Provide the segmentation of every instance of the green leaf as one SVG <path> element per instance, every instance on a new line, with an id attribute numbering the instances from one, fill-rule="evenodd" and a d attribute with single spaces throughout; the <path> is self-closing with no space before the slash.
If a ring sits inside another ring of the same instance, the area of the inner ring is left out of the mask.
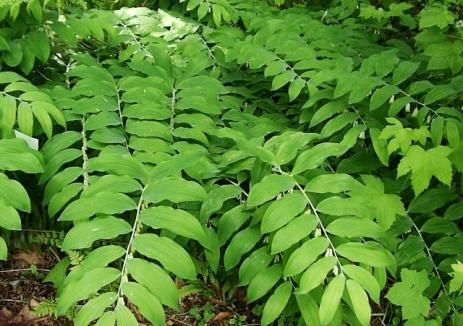
<path id="1" fill-rule="evenodd" d="M 0 105 L 2 106 L 1 121 L 1 125 L 2 129 L 4 129 L 6 134 L 7 134 L 12 131 L 13 128 L 16 122 L 16 115 L 17 111 L 16 102 L 15 98 L 11 97 L 0 97 Z"/>
<path id="2" fill-rule="evenodd" d="M 27 145 L 25 141 L 21 139 L 0 139 L 0 170 L 15 171 L 22 171 L 26 173 L 39 173 L 43 172 L 42 162 L 40 156 L 35 154 L 36 152 L 32 151 Z"/>
<path id="3" fill-rule="evenodd" d="M 440 86 L 436 86 L 427 93 L 425 98 L 424 100 L 424 104 L 428 105 L 455 95 L 456 91 L 450 86 L 444 85 L 438 85 Z"/>
<path id="4" fill-rule="evenodd" d="M 271 251 L 272 255 L 282 252 L 289 248 L 293 245 L 309 235 L 318 225 L 318 221 L 316 217 L 306 212 L 297 217 L 293 219 L 286 225 L 277 231 L 274 236 L 272 240 L 271 247 Z"/>
<path id="5" fill-rule="evenodd" d="M 380 290 L 381 292 L 380 286 L 378 282 L 372 274 L 365 269 L 359 266 L 355 265 L 343 265 L 343 269 L 345 273 L 352 279 L 361 285 L 368 293 L 370 297 L 375 303 L 379 304 L 380 296 Z"/>
<path id="6" fill-rule="evenodd" d="M 425 151 L 422 147 L 416 145 L 412 145 L 400 162 L 397 169 L 397 176 L 399 177 L 404 175 L 411 171 L 411 176 L 412 184 L 416 197 L 428 187 L 432 176 L 435 176 L 438 180 L 447 185 L 450 185 L 452 178 L 452 165 L 450 161 L 447 157 L 451 152 L 450 148 L 443 146 L 438 146 Z"/>
<path id="7" fill-rule="evenodd" d="M 231 241 L 225 252 L 224 257 L 224 265 L 226 270 L 229 270 L 238 264 L 244 254 L 250 251 L 256 244 L 261 238 L 261 234 L 258 227 L 254 226 L 245 229 L 236 234 Z"/>
<path id="8" fill-rule="evenodd" d="M 268 325 L 270 324 L 279 317 L 286 305 L 291 295 L 292 291 L 292 286 L 290 282 L 286 282 L 281 284 L 269 298 L 265 304 L 262 315 L 261 324 L 264 325 Z"/>
<path id="9" fill-rule="evenodd" d="M 272 86 L 271 91 L 275 91 L 279 89 L 292 81 L 296 76 L 296 74 L 291 70 L 287 70 L 283 72 L 274 77 L 272 81 Z"/>
<path id="10" fill-rule="evenodd" d="M 433 6 L 429 5 L 424 8 L 420 13 L 420 17 L 419 24 L 420 29 L 429 28 L 433 26 L 437 26 L 441 29 L 443 29 L 450 25 L 454 23 L 455 18 L 453 14 L 447 10 L 447 8 L 442 5 Z"/>
<path id="11" fill-rule="evenodd" d="M 419 315 L 427 316 L 430 309 L 430 301 L 422 293 L 430 284 L 426 270 L 419 272 L 406 269 L 401 270 L 401 281 L 394 284 L 389 290 L 386 297 L 391 303 L 402 307 L 402 314 L 405 319 L 411 319 L 421 316 Z"/>
<path id="12" fill-rule="evenodd" d="M 157 180 L 169 176 L 174 176 L 186 168 L 193 166 L 198 160 L 204 156 L 203 152 L 196 150 L 191 151 L 183 152 L 174 156 L 167 160 L 156 165 L 150 172 L 150 180 Z"/>
<path id="13" fill-rule="evenodd" d="M 133 258 L 127 261 L 127 269 L 134 280 L 143 285 L 153 294 L 158 297 L 161 303 L 177 310 L 178 306 L 179 295 L 178 290 L 175 284 L 166 272 L 160 267 L 154 264 L 138 258 Z"/>
<path id="14" fill-rule="evenodd" d="M 114 326 L 116 322 L 116 314 L 112 311 L 106 311 L 98 320 L 95 324 L 95 326 Z M 123 325 L 129 325 L 131 324 L 126 323 Z"/>
<path id="15" fill-rule="evenodd" d="M 301 91 L 304 87 L 306 84 L 305 80 L 304 80 L 301 78 L 296 78 L 290 83 L 288 94 L 289 92 L 289 98 L 290 102 L 294 101 L 299 95 Z"/>
<path id="16" fill-rule="evenodd" d="M 390 266 L 395 264 L 395 260 L 391 253 L 383 248 L 376 245 L 365 243 L 352 242 L 348 242 L 335 247 L 338 254 L 352 261 L 366 264 L 367 265 L 375 267 L 385 267 Z"/>
<path id="17" fill-rule="evenodd" d="M 68 205 L 59 218 L 60 221 L 77 221 L 92 217 L 98 214 L 107 214 L 105 215 L 119 214 L 129 210 L 133 210 L 137 208 L 137 204 L 132 199 L 126 195 L 118 193 L 114 193 L 109 191 L 102 191 L 90 197 L 81 198 Z M 111 202 L 111 205 L 106 204 Z"/>
<path id="18" fill-rule="evenodd" d="M 326 256 L 311 265 L 302 275 L 299 282 L 299 287 L 296 292 L 298 294 L 304 294 L 309 292 L 319 286 L 326 278 L 328 274 L 335 266 L 337 262 L 336 258 L 332 256 Z"/>
<path id="19" fill-rule="evenodd" d="M 122 234 L 125 234 L 131 232 L 131 225 L 122 219 L 109 216 L 108 217 L 96 218 L 90 221 L 81 222 L 77 224 L 69 230 L 64 239 L 61 248 L 66 251 L 78 249 L 90 248 L 94 241 L 105 239 L 113 239 Z"/>
<path id="20" fill-rule="evenodd" d="M 47 112 L 42 106 L 36 105 L 34 104 L 37 102 L 33 102 L 32 105 L 32 112 L 39 122 L 44 132 L 47 136 L 49 138 L 51 138 L 53 130 L 53 125 L 50 117 Z"/>
<path id="21" fill-rule="evenodd" d="M 0 173 L 0 197 L 4 200 L 6 204 L 10 205 L 19 210 L 26 212 L 31 212 L 31 205 L 29 197 L 27 192 L 24 188 L 18 181 L 9 179 L 4 173 Z"/>
<path id="22" fill-rule="evenodd" d="M 344 291 L 346 281 L 344 276 L 341 274 L 331 280 L 326 287 L 320 302 L 320 308 L 319 312 L 320 322 L 321 325 L 328 325 L 333 319 L 340 303 L 340 301 Z"/>
<path id="23" fill-rule="evenodd" d="M 0 201 L 0 227 L 9 230 L 20 230 L 21 228 L 21 220 L 19 215 L 17 211 L 13 207 L 6 204 L 1 200 Z"/>
<path id="24" fill-rule="evenodd" d="M 7 245 L 5 241 L 1 236 L 0 238 L 0 260 L 7 260 L 8 254 L 8 253 Z"/>
<path id="25" fill-rule="evenodd" d="M 370 136 L 373 146 L 375 152 L 377 156 L 381 163 L 385 166 L 389 166 L 389 155 L 387 147 L 387 141 L 381 138 L 380 136 L 381 132 L 380 133 L 379 129 L 374 128 L 370 128 Z"/>
<path id="26" fill-rule="evenodd" d="M 253 302 L 257 300 L 262 297 L 269 292 L 282 276 L 282 268 L 280 264 L 276 264 L 271 266 L 260 271 L 251 281 L 247 289 L 247 298 L 249 303 Z"/>
<path id="27" fill-rule="evenodd" d="M 182 278 L 194 280 L 196 277 L 196 270 L 192 260 L 187 252 L 178 244 L 169 238 L 157 236 L 153 234 L 142 234 L 135 237 L 133 241 L 133 248 L 141 254 L 150 258 L 158 260 L 162 264 L 164 268 Z"/>
<path id="28" fill-rule="evenodd" d="M 342 154 L 343 150 L 342 145 L 335 143 L 320 143 L 309 149 L 300 154 L 296 160 L 293 169 L 292 174 L 299 174 L 307 170 L 314 169 L 318 167 L 323 164 L 326 159 L 331 156 L 337 156 Z"/>
<path id="29" fill-rule="evenodd" d="M 252 207 L 260 205 L 270 200 L 275 197 L 280 193 L 294 187 L 295 183 L 292 177 L 285 175 L 276 175 L 272 174 L 265 177 L 258 183 L 252 186 L 246 203 L 246 207 Z"/>
<path id="30" fill-rule="evenodd" d="M 100 318 L 103 314 L 106 308 L 115 302 L 117 297 L 117 294 L 113 292 L 107 292 L 96 297 L 88 301 L 79 311 L 75 318 L 74 323 L 77 326 L 86 326 L 90 324 L 94 320 Z"/>
<path id="31" fill-rule="evenodd" d="M 373 111 L 379 108 L 394 95 L 398 93 L 399 93 L 400 89 L 398 87 L 391 85 L 386 85 L 381 88 L 377 89 L 373 94 L 370 100 L 370 111 Z"/>
<path id="32" fill-rule="evenodd" d="M 307 325 L 320 326 L 319 308 L 317 303 L 311 294 L 296 294 L 296 299 L 297 303 L 302 315 L 303 319 Z"/>
<path id="33" fill-rule="evenodd" d="M 416 62 L 405 61 L 401 61 L 398 65 L 394 70 L 393 72 L 392 81 L 394 85 L 398 85 L 409 79 L 418 69 L 420 65 L 420 63 Z"/>
<path id="34" fill-rule="evenodd" d="M 269 265 L 273 258 L 273 256 L 268 253 L 268 247 L 262 247 L 253 251 L 243 262 L 240 267 L 239 272 L 239 279 L 240 281 L 239 286 L 243 286 L 248 284 L 255 276 Z"/>
<path id="35" fill-rule="evenodd" d="M 133 282 L 126 282 L 122 284 L 122 290 L 124 294 L 130 301 L 136 305 L 140 313 L 149 321 L 155 326 L 165 326 L 165 314 L 160 301 L 143 286 L 137 283 Z"/>
<path id="36" fill-rule="evenodd" d="M 357 190 L 362 189 L 363 185 L 351 176 L 347 174 L 327 174 L 323 175 L 317 176 L 309 181 L 306 185 L 305 189 L 307 192 L 326 193 L 340 193 L 348 191 Z"/>
<path id="37" fill-rule="evenodd" d="M 201 225 L 195 217 L 189 213 L 183 210 L 165 206 L 158 206 L 145 209 L 140 216 L 140 222 L 155 229 L 166 229 L 176 234 L 196 240 L 201 243 L 207 245 L 208 239 Z"/>
<path id="38" fill-rule="evenodd" d="M 290 255 L 284 269 L 284 273 L 283 273 L 285 277 L 297 275 L 317 260 L 318 256 L 325 252 L 329 244 L 328 240 L 324 237 L 318 237 L 306 241 Z"/>
<path id="39" fill-rule="evenodd" d="M 346 285 L 347 289 L 353 308 L 355 314 L 360 323 L 365 326 L 370 325 L 371 314 L 371 310 L 368 299 L 367 295 L 363 289 L 358 283 L 350 279 L 346 281 Z"/>
<path id="40" fill-rule="evenodd" d="M 348 238 L 363 237 L 367 237 L 371 238 L 376 239 L 384 238 L 386 235 L 383 229 L 377 224 L 369 219 L 366 218 L 348 217 L 337 219 L 330 223 L 326 228 L 327 231 L 332 234 L 335 235 Z"/>
<path id="41" fill-rule="evenodd" d="M 144 181 L 149 177 L 143 165 L 133 157 L 127 155 L 113 154 L 105 154 L 98 157 L 93 158 L 88 161 L 88 172 L 98 171 L 99 172 L 105 172 L 118 175 L 125 175 Z"/>
<path id="42" fill-rule="evenodd" d="M 273 202 L 266 210 L 262 219 L 261 224 L 261 234 L 269 233 L 277 230 L 289 222 L 297 215 L 303 212 L 307 205 L 307 201 L 303 195 L 299 191 L 291 194 L 286 195 L 281 199 Z"/>
<path id="43" fill-rule="evenodd" d="M 65 314 L 71 306 L 78 301 L 87 299 L 91 295 L 95 293 L 103 287 L 111 283 L 120 277 L 121 272 L 117 269 L 108 267 L 102 267 L 104 268 L 99 268 L 89 271 L 63 289 L 63 290 L 59 295 L 57 299 L 57 309 L 59 314 Z"/>
<path id="44" fill-rule="evenodd" d="M 127 308 L 124 304 L 120 303 L 116 306 L 115 312 L 115 316 L 117 321 L 117 325 L 138 326 L 139 326 L 139 324 L 137 320 L 129 308 Z"/>
<path id="45" fill-rule="evenodd" d="M 251 216 L 251 212 L 243 211 L 243 206 L 237 206 L 232 209 L 224 213 L 220 218 L 218 222 L 218 229 L 217 234 L 218 232 L 219 244 L 221 245 L 225 244 L 227 240 L 231 237 L 233 233 L 237 231 Z"/>
<path id="46" fill-rule="evenodd" d="M 188 181 L 182 178 L 172 177 L 166 177 L 148 184 L 143 194 L 143 198 L 149 202 L 156 203 L 166 200 L 176 203 L 194 201 L 203 201 L 207 198 L 207 194 L 203 188 L 197 183 L 193 181 Z"/>

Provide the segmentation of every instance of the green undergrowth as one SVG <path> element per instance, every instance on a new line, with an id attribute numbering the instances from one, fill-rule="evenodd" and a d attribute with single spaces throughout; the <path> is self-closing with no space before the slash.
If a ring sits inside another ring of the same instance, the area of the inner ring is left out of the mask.
<path id="1" fill-rule="evenodd" d="M 66 236 L 54 236 L 52 244 L 59 246 L 64 257 L 46 277 L 57 289 L 55 313 L 63 315 L 76 310 L 75 325 L 138 325 L 132 307 L 154 326 L 165 324 L 165 308 L 179 310 L 179 283 L 192 284 L 198 277 L 214 284 L 231 298 L 238 287 L 245 287 L 249 305 L 261 307 L 261 325 L 462 325 L 462 216 L 463 129 L 462 94 L 463 43 L 460 1 L 335 1 L 331 2 L 214 0 L 158 1 L 139 3 L 70 2 L 40 2 L 35 0 L 0 6 L 0 83 L 1 87 L 0 192 L 0 258 L 7 259 L 7 244 L 24 224 Z"/>

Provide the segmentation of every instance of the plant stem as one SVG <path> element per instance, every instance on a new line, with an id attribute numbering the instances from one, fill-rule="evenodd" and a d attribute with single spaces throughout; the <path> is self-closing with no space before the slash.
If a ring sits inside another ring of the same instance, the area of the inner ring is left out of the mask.
<path id="1" fill-rule="evenodd" d="M 132 229 L 130 238 L 124 255 L 124 259 L 121 271 L 121 277 L 120 282 L 118 287 L 117 298 L 121 297 L 122 293 L 122 284 L 124 283 L 127 276 L 127 263 L 133 252 L 132 247 L 133 241 L 135 237 L 138 233 L 137 231 L 139 227 L 139 222 L 138 222 L 140 214 L 143 209 L 143 196 L 146 186 L 142 190 L 139 201 L 137 206 L 136 215 Z"/>
<path id="2" fill-rule="evenodd" d="M 293 176 L 281 170 L 281 169 L 278 165 L 277 170 L 280 174 L 283 174 L 292 177 L 295 182 L 296 186 L 305 198 L 314 214 L 318 221 L 320 228 L 321 229 L 324 236 L 328 241 L 331 248 L 333 252 L 333 254 L 337 261 L 340 271 L 342 275 L 345 275 L 344 272 L 342 265 L 338 256 L 334 245 L 331 240 L 317 211 L 315 206 L 308 196 L 307 195 L 305 191 L 299 183 L 295 180 Z"/>

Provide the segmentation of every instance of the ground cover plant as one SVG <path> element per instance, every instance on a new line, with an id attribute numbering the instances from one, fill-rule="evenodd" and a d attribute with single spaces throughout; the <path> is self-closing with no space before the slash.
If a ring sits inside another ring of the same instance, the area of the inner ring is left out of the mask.
<path id="1" fill-rule="evenodd" d="M 35 304 L 35 316 L 64 316 L 75 325 L 234 325 L 462 325 L 463 289 L 462 177 L 463 167 L 463 115 L 462 111 L 463 23 L 461 1 L 286 1 L 282 0 L 92 1 L 3 0 L 0 4 L 0 260 L 9 260 L 12 251 L 33 247 L 45 251 L 54 265 L 49 272 L 27 267 L 30 276 L 57 289 L 52 297 Z M 187 320 L 177 318 L 187 307 Z"/>

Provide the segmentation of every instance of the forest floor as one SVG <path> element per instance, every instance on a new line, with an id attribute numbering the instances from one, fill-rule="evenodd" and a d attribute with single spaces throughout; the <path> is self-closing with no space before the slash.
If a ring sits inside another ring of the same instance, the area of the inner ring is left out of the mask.
<path id="1" fill-rule="evenodd" d="M 63 326 L 74 325 L 71 321 L 64 317 L 57 317 L 53 315 L 53 302 L 56 292 L 52 284 L 41 282 L 46 274 L 57 262 L 57 257 L 51 253 L 35 251 L 15 251 L 7 262 L 0 262 L 0 326 L 13 325 L 48 326 Z M 190 288 L 182 298 L 179 311 L 166 310 L 166 326 L 214 326 L 237 325 L 248 326 L 259 325 L 258 320 L 246 304 L 244 290 L 239 289 L 234 295 L 232 303 L 224 300 L 211 285 L 202 284 Z M 139 321 L 140 325 L 149 325 L 135 309 L 131 307 Z M 41 309 L 36 310 L 40 303 L 44 303 Z M 46 307 L 49 303 L 49 313 Z"/>

